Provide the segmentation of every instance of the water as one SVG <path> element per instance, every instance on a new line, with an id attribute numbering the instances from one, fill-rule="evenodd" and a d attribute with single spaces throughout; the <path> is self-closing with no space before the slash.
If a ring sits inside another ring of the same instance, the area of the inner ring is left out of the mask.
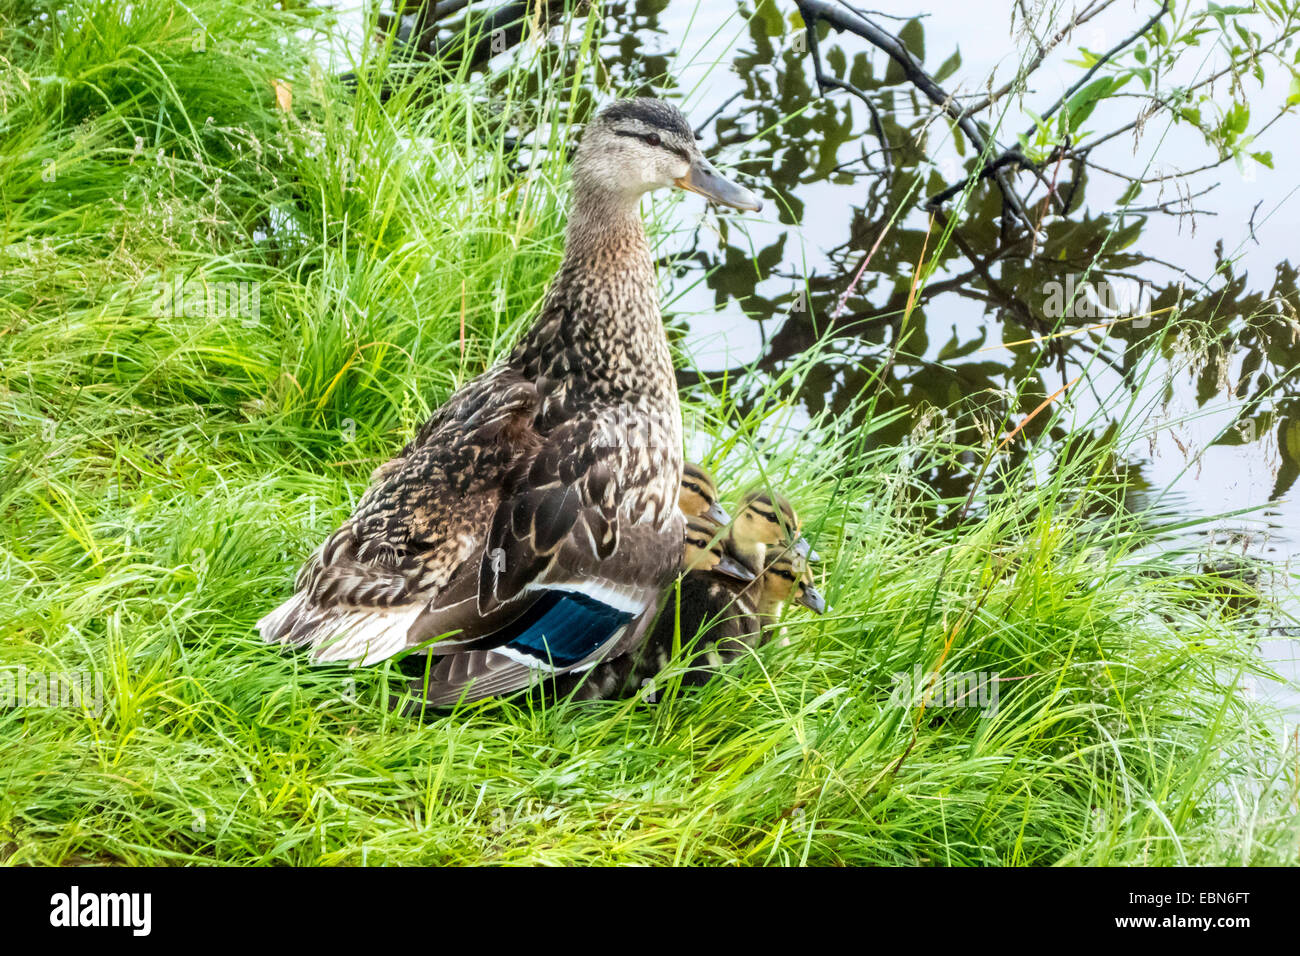
<path id="1" fill-rule="evenodd" d="M 1119 323 L 1107 332 L 1061 339 L 1017 407 L 1008 405 L 1039 347 L 1002 345 L 1051 331 L 1051 295 L 1089 267 L 1097 250 L 1112 236 L 1092 268 L 1113 274 L 1122 312 L 1166 308 L 1181 300 L 1185 313 L 1207 320 L 1206 340 L 1166 346 L 1161 376 L 1137 392 L 1161 426 L 1128 449 L 1130 471 L 1150 502 L 1191 516 L 1260 509 L 1225 521 L 1204 536 L 1276 562 L 1285 575 L 1300 543 L 1295 481 L 1300 472 L 1300 389 L 1287 371 L 1300 364 L 1300 294 L 1289 258 L 1300 217 L 1300 172 L 1289 159 L 1298 127 L 1294 113 L 1273 125 L 1250 149 L 1273 152 L 1276 169 L 1230 161 L 1185 180 L 1181 201 L 1173 181 L 1146 186 L 1132 207 L 1169 203 L 1171 212 L 1122 213 L 1126 181 L 1096 170 L 1048 169 L 1074 200 L 1065 215 L 1049 215 L 1031 257 L 1022 246 L 999 254 L 998 195 L 991 186 L 978 187 L 964 213 L 945 206 L 980 268 L 953 242 L 909 324 L 911 330 L 885 378 L 890 386 L 880 408 L 954 408 L 960 421 L 1018 418 L 1087 367 L 1087 379 L 1069 395 L 1080 419 L 1127 404 L 1134 366 L 1154 348 L 1166 315 Z M 856 391 L 880 369 L 899 339 L 899 310 L 923 246 L 934 251 L 929 216 L 908 193 L 920 177 L 918 196 L 930 196 L 960 179 L 975 160 L 968 142 L 963 155 L 944 121 L 926 125 L 935 112 L 863 39 L 833 33 L 820 41 L 824 65 L 877 97 L 891 151 L 891 172 L 883 176 L 877 141 L 862 103 L 843 91 L 820 97 L 787 2 L 754 5 L 686 0 L 638 0 L 606 4 L 602 59 L 619 87 L 664 75 L 672 79 L 640 90 L 672 94 L 703 129 L 704 150 L 740 172 L 768 201 L 763 213 L 719 229 L 719 218 L 692 200 L 675 206 L 676 225 L 695 234 L 693 254 L 668 279 L 670 321 L 685 328 L 685 348 L 702 372 L 749 367 L 769 374 L 827 335 L 833 356 L 796 396 L 810 413 Z M 930 73 L 960 50 L 961 62 L 942 85 L 957 96 L 979 94 L 1014 77 L 1030 41 L 1007 20 L 1013 3 L 936 3 L 907 30 Z M 1199 133 L 1161 113 L 1148 119 L 1139 138 L 1128 133 L 1099 148 L 1092 160 L 1105 167 L 1149 178 L 1210 163 L 1217 157 Z M 1151 14 L 1119 3 L 1056 48 L 1033 75 L 1022 105 L 1040 111 L 1079 77 L 1078 47 L 1107 50 Z M 1247 77 L 1245 95 L 1256 117 L 1285 102 L 1291 75 L 1274 66 L 1261 83 Z M 1126 95 L 1101 102 L 1084 127 L 1100 133 L 1132 121 L 1144 101 Z M 1208 39 L 1163 80 L 1165 87 L 1212 74 L 1223 61 Z M 1279 633 L 1262 650 L 1293 681 L 1300 673 L 1296 639 Z M 917 6 L 899 0 L 875 0 L 876 23 L 896 33 Z M 828 332 L 828 322 L 892 213 L 902 204 L 910 211 L 893 224 Z M 1033 124 L 1020 102 L 1010 98 L 999 141 L 1005 146 Z M 934 472 L 928 479 L 947 496 L 965 494 L 968 474 Z M 355 7 L 343 21 L 347 46 L 362 43 L 361 19 Z M 1295 689 L 1271 685 L 1258 689 L 1300 712 Z M 1230 106 L 1234 91 L 1225 79 L 1203 110 Z M 913 426 L 910 416 L 880 439 L 896 442 Z M 1064 322 L 1067 330 L 1109 320 L 1080 317 Z M 1028 194 L 1033 179 L 1022 173 L 1014 182 Z"/>

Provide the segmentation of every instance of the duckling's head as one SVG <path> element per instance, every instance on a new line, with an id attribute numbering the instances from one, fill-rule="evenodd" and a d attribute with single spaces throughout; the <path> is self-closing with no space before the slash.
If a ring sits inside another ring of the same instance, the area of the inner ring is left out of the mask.
<path id="1" fill-rule="evenodd" d="M 800 522 L 790 502 L 783 495 L 757 490 L 749 493 L 742 499 L 740 510 L 729 531 L 729 543 L 732 550 L 756 571 L 769 564 L 769 549 L 774 553 L 798 548 L 800 541 Z"/>
<path id="2" fill-rule="evenodd" d="M 700 151 L 689 123 L 677 107 L 656 98 L 639 98 L 615 102 L 596 115 L 585 130 L 573 165 L 574 192 L 579 198 L 600 197 L 604 202 L 632 208 L 644 193 L 661 188 L 676 187 L 698 193 L 715 202 L 743 210 L 760 211 L 762 203 L 752 192 L 722 176 Z"/>
<path id="3" fill-rule="evenodd" d="M 741 510 L 731 530 L 732 549 L 756 569 L 764 567 L 768 562 L 768 554 L 791 551 L 797 556 L 811 562 L 819 561 L 820 557 L 800 534 L 801 523 L 792 505 L 783 495 L 759 490 L 750 491 L 741 501 Z"/>
<path id="4" fill-rule="evenodd" d="M 688 517 L 687 525 L 683 571 L 701 570 L 720 573 L 744 582 L 754 580 L 755 574 L 727 553 L 724 537 L 720 526 L 704 515 Z"/>
<path id="5" fill-rule="evenodd" d="M 760 608 L 769 610 L 791 601 L 803 605 L 818 614 L 823 614 L 826 609 L 825 600 L 814 586 L 811 571 L 805 560 L 786 552 L 772 562 L 763 575 L 761 583 Z"/>
<path id="6" fill-rule="evenodd" d="M 679 510 L 689 518 L 697 516 L 707 518 L 719 526 L 729 523 L 731 518 L 718 502 L 718 496 L 715 479 L 706 469 L 693 463 L 685 462 L 679 495 Z"/>

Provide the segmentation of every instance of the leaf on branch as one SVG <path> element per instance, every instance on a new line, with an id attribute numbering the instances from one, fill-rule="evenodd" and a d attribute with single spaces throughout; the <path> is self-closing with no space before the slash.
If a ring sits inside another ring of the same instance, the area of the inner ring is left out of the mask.
<path id="1" fill-rule="evenodd" d="M 1177 38 L 1177 42 L 1186 45 L 1199 46 L 1199 37 L 1206 33 L 1213 32 L 1207 27 L 1198 27 L 1188 31 Z"/>
<path id="2" fill-rule="evenodd" d="M 1117 252 L 1127 248 L 1137 241 L 1142 231 L 1144 225 L 1140 220 L 1117 231 L 1108 244 L 1108 251 Z"/>
<path id="3" fill-rule="evenodd" d="M 1217 22 L 1221 30 L 1226 31 L 1225 17 L 1257 13 L 1253 7 L 1243 6 L 1220 6 L 1210 1 L 1207 5 L 1207 11 Z"/>
<path id="4" fill-rule="evenodd" d="M 914 18 L 906 23 L 899 32 L 898 36 L 906 48 L 918 62 L 923 62 L 925 58 L 924 29 L 919 18 Z"/>
<path id="5" fill-rule="evenodd" d="M 1244 102 L 1234 103 L 1225 117 L 1224 126 L 1236 136 L 1244 133 L 1249 123 L 1250 111 L 1249 105 Z"/>
<path id="6" fill-rule="evenodd" d="M 1050 130 L 1042 117 L 1031 109 L 1025 107 L 1024 112 L 1028 114 L 1036 126 L 1038 135 L 1036 142 L 1039 144 L 1044 144 L 1052 140 Z M 1028 141 L 1022 136 L 1022 147 L 1028 149 Z"/>
<path id="7" fill-rule="evenodd" d="M 860 52 L 854 55 L 849 75 L 849 82 L 860 89 L 866 89 L 872 84 L 873 76 L 871 59 L 866 53 Z"/>
<path id="8" fill-rule="evenodd" d="M 1068 129 L 1072 132 L 1078 129 L 1093 111 L 1099 101 L 1109 94 L 1114 86 L 1114 80 L 1110 77 L 1104 77 L 1092 82 L 1075 93 L 1066 104 L 1064 113 L 1068 114 Z"/>
<path id="9" fill-rule="evenodd" d="M 935 82 L 942 82 L 957 71 L 961 67 L 962 60 L 959 47 L 955 53 L 943 62 L 934 75 Z"/>

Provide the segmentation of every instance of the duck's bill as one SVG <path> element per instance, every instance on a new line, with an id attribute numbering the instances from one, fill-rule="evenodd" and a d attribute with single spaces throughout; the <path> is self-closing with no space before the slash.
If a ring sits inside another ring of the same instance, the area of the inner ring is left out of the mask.
<path id="1" fill-rule="evenodd" d="M 824 614 L 826 610 L 826 604 L 824 598 L 816 588 L 810 585 L 806 585 L 803 590 L 798 602 L 817 614 Z"/>
<path id="2" fill-rule="evenodd" d="M 801 536 L 796 541 L 793 549 L 796 555 L 803 558 L 810 563 L 815 563 L 821 561 L 821 556 L 815 551 L 811 547 L 807 539 Z"/>
<path id="3" fill-rule="evenodd" d="M 732 519 L 728 512 L 717 503 L 713 502 L 703 516 L 707 519 L 721 526 L 729 525 Z"/>
<path id="4" fill-rule="evenodd" d="M 712 570 L 741 581 L 751 581 L 756 577 L 755 573 L 739 561 L 731 557 L 723 555 Z"/>
<path id="5" fill-rule="evenodd" d="M 747 189 L 723 177 L 712 164 L 701 156 L 692 161 L 686 175 L 676 180 L 676 184 L 682 189 L 697 193 L 714 202 L 742 210 L 757 212 L 762 210 L 762 202 L 757 196 Z"/>

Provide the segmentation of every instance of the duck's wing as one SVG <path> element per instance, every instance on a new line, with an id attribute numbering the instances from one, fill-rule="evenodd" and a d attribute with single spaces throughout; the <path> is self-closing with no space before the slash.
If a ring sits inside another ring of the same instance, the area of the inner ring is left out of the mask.
<path id="1" fill-rule="evenodd" d="M 297 578 L 295 595 L 257 623 L 265 640 L 312 646 L 316 659 L 374 663 L 408 647 L 408 631 L 434 597 L 444 590 L 468 563 L 475 571 L 488 528 L 502 498 L 504 483 L 518 461 L 529 459 L 541 444 L 531 426 L 540 402 L 535 386 L 503 366 L 466 385 L 432 417 L 399 456 L 379 467 L 354 511 L 305 564 Z"/>
<path id="2" fill-rule="evenodd" d="M 662 502 L 642 489 L 620 485 L 624 450 L 609 440 L 600 422 L 578 417 L 551 431 L 536 455 L 516 469 L 492 520 L 473 592 L 461 581 L 438 597 L 412 632 L 430 636 L 451 629 L 452 622 L 468 608 L 492 625 L 468 628 L 431 648 L 440 658 L 420 690 L 431 704 L 444 705 L 514 692 L 557 675 L 581 671 L 638 643 L 654 616 L 663 586 L 680 564 L 684 533 L 674 500 Z"/>
<path id="3" fill-rule="evenodd" d="M 412 690 L 436 707 L 519 691 L 561 675 L 582 673 L 605 660 L 627 653 L 640 644 L 659 607 L 664 576 L 671 576 L 680 560 L 660 530 L 649 525 L 635 525 L 622 532 L 619 549 L 594 573 L 570 576 L 555 572 L 544 574 L 508 605 L 513 611 L 523 599 L 527 607 L 494 632 L 474 640 L 460 640 L 450 647 L 441 642 L 432 646 L 434 654 L 444 651 L 430 669 L 427 681 L 417 681 Z M 578 561 L 579 557 L 568 553 L 582 546 L 572 540 L 560 553 Z"/>

